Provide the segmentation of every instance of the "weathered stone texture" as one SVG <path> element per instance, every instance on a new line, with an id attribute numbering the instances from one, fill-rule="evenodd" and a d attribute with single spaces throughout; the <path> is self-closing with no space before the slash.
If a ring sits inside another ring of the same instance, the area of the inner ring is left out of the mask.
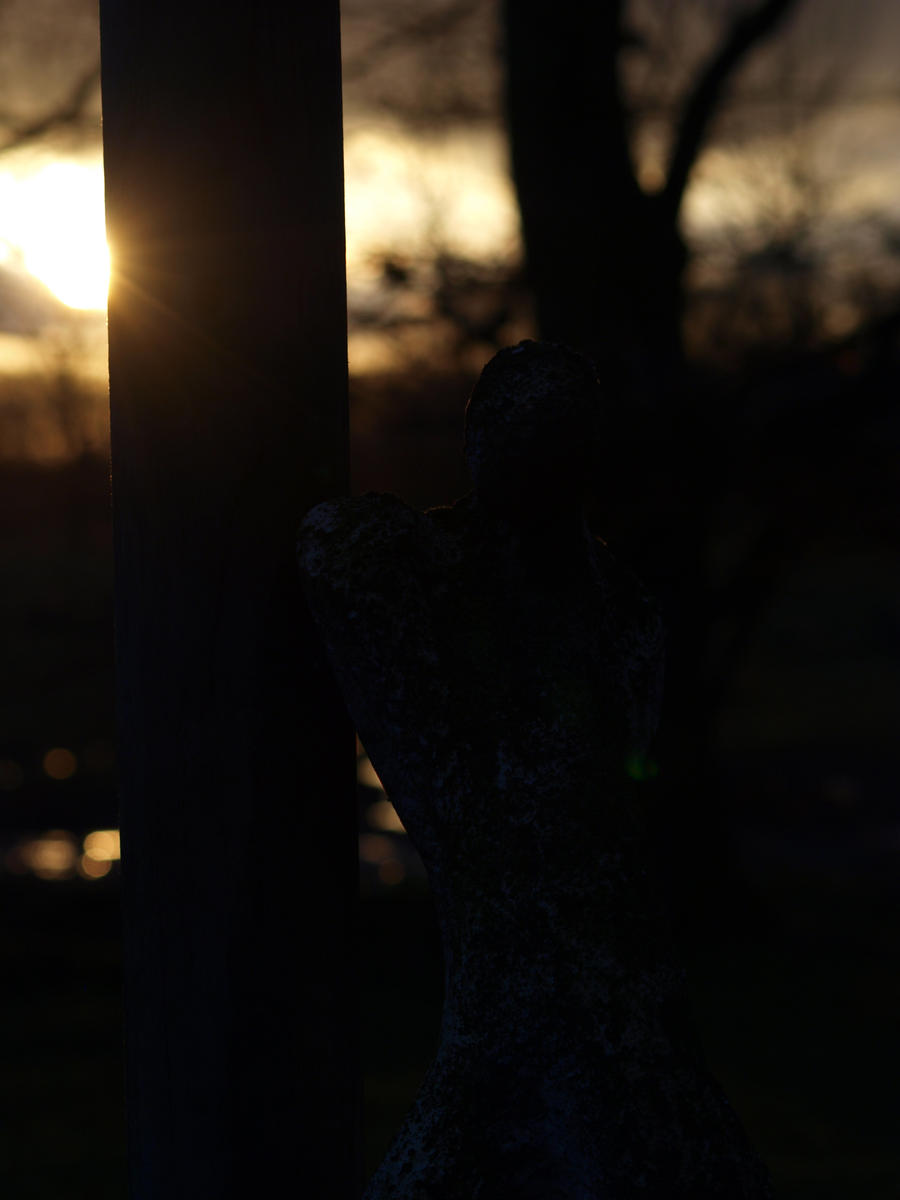
<path id="1" fill-rule="evenodd" d="M 686 1200 L 759 1200 L 770 1195 L 768 1182 L 721 1090 L 706 1072 L 686 1013 L 683 979 L 654 887 L 640 774 L 657 722 L 661 688 L 662 634 L 659 613 L 638 582 L 587 529 L 578 506 L 548 505 L 546 520 L 518 521 L 500 505 L 484 503 L 477 492 L 448 507 L 417 513 L 392 496 L 371 494 L 317 506 L 303 524 L 299 554 L 311 607 L 359 735 L 425 864 L 435 897 L 445 946 L 446 990 L 440 1047 L 408 1118 L 366 1193 L 367 1200 L 625 1200 L 634 1196 Z"/>

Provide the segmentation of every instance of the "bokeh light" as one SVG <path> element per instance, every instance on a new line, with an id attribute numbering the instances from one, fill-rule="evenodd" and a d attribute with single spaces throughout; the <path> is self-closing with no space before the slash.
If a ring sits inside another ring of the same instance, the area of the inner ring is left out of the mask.
<path id="1" fill-rule="evenodd" d="M 405 833 L 405 828 L 393 805 L 388 799 L 384 798 L 369 805 L 366 811 L 367 821 L 372 828 L 395 833 Z"/>
<path id="2" fill-rule="evenodd" d="M 68 878 L 73 873 L 78 856 L 75 838 L 71 833 L 63 830 L 50 830 L 45 834 L 26 843 L 21 849 L 21 857 L 25 864 L 41 879 L 53 880 Z"/>
<path id="3" fill-rule="evenodd" d="M 76 772 L 78 764 L 76 756 L 68 749 L 61 747 L 55 747 L 45 754 L 42 761 L 43 770 L 49 777 L 55 780 L 65 780 L 69 778 Z"/>
<path id="4" fill-rule="evenodd" d="M 106 860 L 98 860 L 87 854 L 82 854 L 78 860 L 78 871 L 85 879 L 92 880 L 102 878 L 110 873 L 112 865 L 110 861 Z"/>
<path id="5" fill-rule="evenodd" d="M 357 780 L 361 785 L 382 791 L 384 791 L 383 786 L 372 764 L 367 755 L 363 752 L 358 759 L 357 764 Z"/>
<path id="6" fill-rule="evenodd" d="M 370 863 L 379 864 L 394 856 L 394 851 L 391 839 L 379 834 L 364 833 L 359 835 L 359 855 L 362 860 Z"/>
<path id="7" fill-rule="evenodd" d="M 396 859 L 390 858 L 380 864 L 378 870 L 379 881 L 386 885 L 391 886 L 399 884 L 406 876 L 406 870 L 402 863 Z"/>
<path id="8" fill-rule="evenodd" d="M 120 835 L 118 829 L 105 829 L 94 831 L 86 835 L 83 841 L 84 855 L 96 862 L 108 862 L 118 860 L 120 856 Z"/>

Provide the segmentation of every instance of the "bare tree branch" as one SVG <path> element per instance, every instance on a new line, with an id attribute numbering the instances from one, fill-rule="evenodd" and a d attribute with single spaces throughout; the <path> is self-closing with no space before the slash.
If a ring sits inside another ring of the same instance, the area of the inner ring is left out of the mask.
<path id="1" fill-rule="evenodd" d="M 4 153 L 39 139 L 56 130 L 75 123 L 83 116 L 85 107 L 97 87 L 100 77 L 100 68 L 98 63 L 77 80 L 68 97 L 55 108 L 28 122 L 17 126 L 13 118 L 0 113 L 0 121 L 8 127 L 0 142 L 0 153 Z"/>
<path id="2" fill-rule="evenodd" d="M 459 0 L 449 6 L 419 15 L 412 20 L 395 25 L 379 35 L 351 58 L 345 57 L 342 68 L 343 83 L 348 83 L 364 77 L 382 61 L 382 56 L 398 46 L 416 45 L 445 36 L 481 7 L 482 0 Z"/>
<path id="3" fill-rule="evenodd" d="M 795 5 L 797 0 L 765 0 L 736 19 L 730 32 L 705 68 L 687 99 L 674 140 L 662 201 L 673 215 L 679 211 L 688 179 L 711 121 L 716 112 L 721 92 L 749 52 L 774 32 L 775 28 Z"/>

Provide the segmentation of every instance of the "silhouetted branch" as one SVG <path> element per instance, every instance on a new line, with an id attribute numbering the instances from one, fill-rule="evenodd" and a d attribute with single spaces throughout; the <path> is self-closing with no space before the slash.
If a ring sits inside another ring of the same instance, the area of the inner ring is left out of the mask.
<path id="1" fill-rule="evenodd" d="M 716 111 L 721 92 L 749 51 L 770 35 L 795 4 L 797 0 L 765 0 L 755 8 L 737 18 L 730 32 L 702 73 L 687 100 L 674 141 L 662 200 L 673 215 L 678 211 L 691 172 L 711 121 Z"/>
<path id="2" fill-rule="evenodd" d="M 0 114 L 0 122 L 9 128 L 0 143 L 0 153 L 4 153 L 41 138 L 58 129 L 75 123 L 82 117 L 85 106 L 98 85 L 100 77 L 100 68 L 98 63 L 79 78 L 66 99 L 58 106 L 27 123 L 16 126 L 14 119 L 6 114 Z"/>
<path id="3" fill-rule="evenodd" d="M 414 45 L 445 36 L 481 7 L 481 0 L 461 0 L 447 7 L 422 14 L 411 20 L 394 26 L 377 36 L 352 58 L 345 57 L 342 68 L 342 73 L 344 84 L 362 78 L 383 61 L 383 55 L 398 46 Z"/>

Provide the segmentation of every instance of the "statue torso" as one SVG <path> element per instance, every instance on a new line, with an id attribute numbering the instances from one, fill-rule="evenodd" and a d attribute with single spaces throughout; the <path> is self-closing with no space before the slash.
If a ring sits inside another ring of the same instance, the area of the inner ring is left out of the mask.
<path id="1" fill-rule="evenodd" d="M 758 1169 L 718 1088 L 703 1071 L 684 1011 L 682 974 L 672 958 L 647 848 L 641 776 L 659 711 L 662 645 L 659 616 L 640 586 L 585 529 L 522 532 L 488 516 L 470 499 L 422 515 L 389 496 L 367 496 L 318 507 L 307 521 L 302 557 L 313 608 L 358 732 L 427 868 L 438 910 L 446 962 L 446 997 L 440 1048 L 412 1112 L 366 1195 L 373 1200 L 521 1197 L 603 1200 L 636 1196 L 763 1197 Z M 684 1131 L 699 1120 L 711 1130 L 707 1149 L 695 1147 Z"/>

